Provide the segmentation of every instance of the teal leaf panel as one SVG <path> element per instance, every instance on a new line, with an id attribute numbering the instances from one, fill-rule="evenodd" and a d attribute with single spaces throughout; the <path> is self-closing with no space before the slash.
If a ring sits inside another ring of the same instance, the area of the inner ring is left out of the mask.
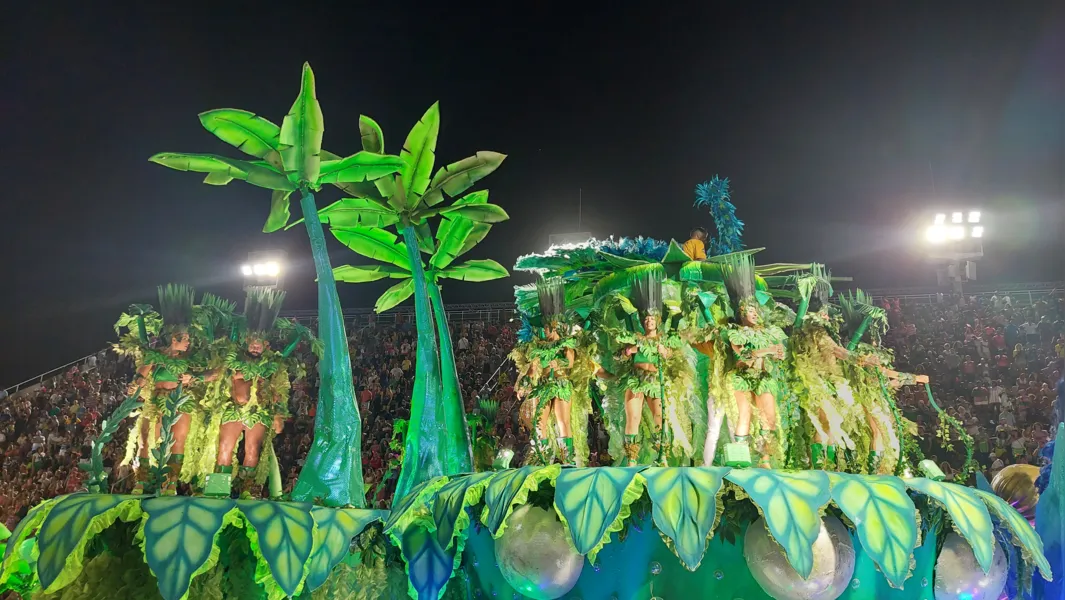
<path id="1" fill-rule="evenodd" d="M 1013 543 L 1022 549 L 1022 553 L 1026 560 L 1031 560 L 1037 565 L 1043 577 L 1050 582 L 1053 578 L 1051 567 L 1044 554 L 1042 540 L 1026 519 L 1012 506 L 1004 500 L 996 495 L 982 490 L 975 490 L 975 493 L 998 518 L 1005 522 L 1013 536 Z"/>
<path id="2" fill-rule="evenodd" d="M 421 525 L 413 525 L 402 531 L 401 544 L 401 552 L 406 563 L 411 596 L 419 600 L 438 600 L 454 571 L 455 565 L 455 556 L 458 549 L 457 545 L 448 550 L 442 549 L 433 534 Z"/>
<path id="3" fill-rule="evenodd" d="M 266 561 L 275 580 L 282 590 L 290 596 L 295 596 L 303 579 L 304 569 L 313 548 L 313 532 L 315 524 L 310 512 L 312 504 L 304 503 L 241 500 L 236 502 L 245 518 L 254 528 L 261 557 Z"/>
<path id="4" fill-rule="evenodd" d="M 901 480 L 891 476 L 863 476 L 832 473 L 830 477 L 832 482 L 832 500 L 856 527 L 859 539 L 866 553 L 871 557 L 892 587 L 902 589 L 910 568 L 910 559 L 918 542 L 918 531 L 916 519 L 916 509 Z"/>
<path id="5" fill-rule="evenodd" d="M 314 507 L 311 511 L 311 515 L 316 524 L 314 539 L 314 548 L 308 566 L 308 571 L 304 591 L 311 591 L 324 584 L 332 570 L 349 552 L 351 541 L 371 523 L 383 519 L 388 513 L 384 511 L 343 508 Z"/>
<path id="6" fill-rule="evenodd" d="M 654 467 L 640 472 L 653 505 L 652 517 L 659 532 L 668 540 L 668 544 L 688 570 L 694 571 L 699 567 L 707 548 L 707 542 L 719 515 L 718 495 L 721 489 L 724 476 L 732 469 L 725 467 L 690 467 L 670 468 Z"/>
<path id="7" fill-rule="evenodd" d="M 465 512 L 466 507 L 479 502 L 485 488 L 495 474 L 494 472 L 483 472 L 454 478 L 446 484 L 437 492 L 433 502 L 432 512 L 435 525 L 437 542 L 440 547 L 446 549 L 450 548 L 455 535 L 461 535 L 470 522 L 469 515 Z"/>
<path id="8" fill-rule="evenodd" d="M 620 530 L 622 522 L 629 514 L 628 506 L 641 495 L 643 483 L 636 475 L 645 467 L 608 467 L 563 469 L 555 481 L 554 505 L 565 526 L 570 533 L 577 553 L 588 556 L 593 564 L 598 551 L 609 539 L 610 533 Z"/>
<path id="9" fill-rule="evenodd" d="M 60 497 L 44 501 L 32 508 L 22 520 L 17 525 L 7 540 L 7 544 L 3 556 L 5 564 L 17 545 L 34 530 L 47 515 L 53 506 L 67 496 L 60 496 Z"/>
<path id="10" fill-rule="evenodd" d="M 484 493 L 485 506 L 480 519 L 494 538 L 498 538 L 502 533 L 506 519 L 514 505 L 525 501 L 529 492 L 537 489 L 540 483 L 545 479 L 555 480 L 560 471 L 560 466 L 552 465 L 545 467 L 530 465 L 518 469 L 499 472 L 489 483 Z"/>
<path id="11" fill-rule="evenodd" d="M 781 472 L 764 469 L 731 470 L 725 477 L 741 487 L 759 509 L 771 534 L 784 550 L 792 567 L 804 578 L 808 577 L 813 567 L 812 545 L 820 533 L 822 523 L 819 511 L 828 503 L 831 496 L 828 475 L 822 471 Z"/>
<path id="12" fill-rule="evenodd" d="M 388 519 L 385 523 L 383 532 L 387 534 L 399 525 L 401 521 L 405 521 L 411 517 L 410 513 L 419 507 L 426 504 L 428 496 L 448 482 L 447 476 L 440 476 L 424 482 L 414 487 L 411 492 L 394 505 Z"/>
<path id="13" fill-rule="evenodd" d="M 955 530 L 968 541 L 981 568 L 987 573 L 990 569 L 994 551 L 994 528 L 986 505 L 968 488 L 954 484 L 933 481 L 925 478 L 904 479 L 905 484 L 912 489 L 932 498 L 945 508 L 950 516 Z"/>
<path id="14" fill-rule="evenodd" d="M 165 600 L 180 600 L 186 597 L 192 578 L 208 563 L 217 535 L 222 528 L 226 516 L 236 505 L 232 500 L 170 496 L 153 498 L 143 501 L 141 507 L 147 515 L 143 528 L 145 559 L 156 578 L 160 593 Z"/>
<path id="15" fill-rule="evenodd" d="M 125 506 L 131 505 L 136 506 L 140 499 L 134 496 L 102 494 L 74 494 L 64 498 L 53 507 L 44 520 L 37 537 L 39 553 L 37 567 L 41 588 L 49 592 L 59 588 L 74 578 L 78 573 L 64 573 L 68 563 L 80 566 L 87 534 L 95 534 L 113 523 Z"/>

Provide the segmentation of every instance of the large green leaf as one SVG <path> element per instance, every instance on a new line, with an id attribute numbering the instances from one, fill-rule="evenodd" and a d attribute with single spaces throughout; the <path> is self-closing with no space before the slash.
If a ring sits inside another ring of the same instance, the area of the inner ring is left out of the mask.
<path id="1" fill-rule="evenodd" d="M 544 467 L 533 465 L 498 473 L 489 483 L 484 494 L 485 507 L 481 516 L 481 520 L 493 537 L 497 538 L 504 532 L 506 520 L 514 505 L 525 502 L 529 492 L 537 490 L 540 484 L 545 480 L 554 481 L 562 470 L 558 464 Z"/>
<path id="2" fill-rule="evenodd" d="M 449 481 L 447 476 L 439 476 L 417 485 L 410 492 L 395 503 L 384 526 L 383 532 L 387 534 L 395 534 L 394 539 L 398 542 L 400 535 L 410 521 L 416 518 L 415 514 L 426 507 L 428 498 Z"/>
<path id="3" fill-rule="evenodd" d="M 360 115 L 359 120 L 359 126 L 362 144 L 364 150 L 369 152 L 380 153 L 384 153 L 384 139 L 382 130 L 378 123 L 368 116 L 364 115 Z"/>
<path id="4" fill-rule="evenodd" d="M 280 154 L 286 171 L 294 182 L 304 182 L 313 186 L 318 181 L 321 164 L 322 139 L 324 134 L 324 117 L 316 96 L 314 75 L 309 64 L 304 62 L 300 92 L 289 112 L 284 118 L 280 132 Z"/>
<path id="5" fill-rule="evenodd" d="M 349 228 L 331 227 L 331 233 L 343 244 L 362 256 L 397 266 L 409 270 L 411 269 L 405 244 L 399 241 L 396 235 L 382 229 L 363 227 L 353 227 Z"/>
<path id="6" fill-rule="evenodd" d="M 398 305 L 409 298 L 414 292 L 414 282 L 413 278 L 409 278 L 404 281 L 394 285 L 385 291 L 376 301 L 374 309 L 376 313 L 383 313 Z"/>
<path id="7" fill-rule="evenodd" d="M 418 200 L 427 190 L 435 161 L 435 153 L 439 129 L 439 104 L 435 102 L 409 132 L 400 155 L 406 164 L 402 172 L 407 198 L 408 208 L 414 206 Z"/>
<path id="8" fill-rule="evenodd" d="M 209 569 L 212 565 L 208 564 L 216 538 L 222 528 L 227 516 L 237 505 L 231 500 L 173 496 L 146 499 L 140 506 L 147 515 L 143 527 L 145 560 L 156 578 L 160 593 L 165 600 L 180 600 L 186 597 L 193 577 Z"/>
<path id="9" fill-rule="evenodd" d="M 639 474 L 645 481 L 647 492 L 653 504 L 653 521 L 667 544 L 689 570 L 694 571 L 699 567 L 707 548 L 707 543 L 719 516 L 718 494 L 722 486 L 724 476 L 731 470 L 726 467 L 681 467 L 677 468 L 648 468 Z"/>
<path id="10" fill-rule="evenodd" d="M 917 544 L 918 532 L 916 521 L 916 509 L 901 480 L 891 476 L 864 476 L 832 473 L 830 477 L 832 482 L 831 492 L 833 501 L 856 527 L 859 539 L 866 553 L 871 557 L 891 586 L 901 589 L 909 573 L 911 556 Z"/>
<path id="11" fill-rule="evenodd" d="M 254 528 L 253 542 L 258 544 L 259 553 L 268 566 L 275 581 L 288 596 L 295 596 L 299 590 L 304 577 L 304 567 L 310 556 L 313 546 L 315 524 L 310 513 L 312 505 L 308 503 L 278 502 L 246 500 L 241 500 L 237 503 L 244 517 Z"/>
<path id="12" fill-rule="evenodd" d="M 443 200 L 443 193 L 453 197 L 463 192 L 498 168 L 507 156 L 496 152 L 486 151 L 479 151 L 475 155 L 445 166 L 438 170 L 431 181 L 430 188 L 425 194 L 423 202 L 428 206 L 434 206 Z"/>
<path id="13" fill-rule="evenodd" d="M 130 520 L 139 516 L 138 497 L 132 496 L 101 494 L 74 494 L 64 498 L 51 509 L 37 534 L 37 543 L 40 554 L 38 559 L 37 570 L 42 589 L 48 592 L 61 588 L 77 576 L 77 570 L 67 570 L 67 565 L 80 568 L 87 539 L 109 526 L 122 515 Z"/>
<path id="14" fill-rule="evenodd" d="M 461 536 L 471 522 L 465 508 L 478 503 L 495 472 L 483 472 L 454 478 L 442 487 L 435 496 L 432 509 L 433 519 L 436 526 L 436 538 L 440 548 L 449 549 L 455 536 Z"/>
<path id="15" fill-rule="evenodd" d="M 333 268 L 333 273 L 336 281 L 350 283 L 365 283 L 387 278 L 401 279 L 411 277 L 410 271 L 391 265 L 344 265 Z"/>
<path id="16" fill-rule="evenodd" d="M 458 255 L 459 256 L 466 253 L 483 240 L 491 230 L 492 225 L 484 223 L 474 223 L 473 227 Z"/>
<path id="17" fill-rule="evenodd" d="M 621 529 L 623 520 L 628 517 L 630 504 L 642 494 L 643 481 L 635 476 L 645 467 L 601 467 L 565 469 L 560 473 L 555 482 L 554 505 L 572 539 L 577 552 L 588 557 L 593 564 L 598 551 L 609 539 L 611 533 Z"/>
<path id="18" fill-rule="evenodd" d="M 266 189 L 291 191 L 296 188 L 285 176 L 264 163 L 260 164 L 247 161 L 237 160 L 215 155 L 183 153 L 160 153 L 150 157 L 149 161 L 177 170 L 207 173 L 215 177 L 238 179 Z M 218 184 L 218 179 L 208 182 Z"/>
<path id="19" fill-rule="evenodd" d="M 285 227 L 290 218 L 290 198 L 291 192 L 283 190 L 274 190 L 272 193 L 270 211 L 266 222 L 263 229 L 263 233 L 271 233 L 279 230 Z"/>
<path id="20" fill-rule="evenodd" d="M 32 508 L 27 514 L 16 526 L 7 540 L 7 544 L 3 556 L 3 560 L 5 568 L 9 557 L 13 555 L 14 550 L 23 540 L 29 537 L 57 503 L 67 496 L 61 496 L 56 498 L 44 501 Z"/>
<path id="21" fill-rule="evenodd" d="M 439 276 L 447 278 L 473 282 L 481 282 L 495 280 L 509 276 L 507 269 L 497 262 L 490 259 L 468 260 L 461 264 L 451 266 L 439 272 Z"/>
<path id="22" fill-rule="evenodd" d="M 473 227 L 473 221 L 465 218 L 441 219 L 437 233 L 437 248 L 430 260 L 430 265 L 437 269 L 442 269 L 448 266 L 459 254 Z"/>
<path id="23" fill-rule="evenodd" d="M 350 156 L 336 160 L 321 161 L 319 177 L 317 181 L 319 185 L 326 184 L 353 183 L 371 181 L 399 171 L 405 163 L 398 157 L 362 151 Z"/>
<path id="24" fill-rule="evenodd" d="M 221 139 L 248 154 L 264 160 L 277 170 L 283 169 L 281 157 L 279 152 L 280 142 L 280 128 L 275 124 L 251 112 L 237 109 L 217 109 L 200 113 L 199 118 L 204 127 Z"/>
<path id="25" fill-rule="evenodd" d="M 442 210 L 440 214 L 445 214 L 450 217 L 455 216 L 460 216 L 479 223 L 497 223 L 510 219 L 506 211 L 497 205 L 484 203 L 486 204 L 463 204 L 450 206 Z"/>
<path id="26" fill-rule="evenodd" d="M 980 490 L 972 490 L 996 516 L 1006 524 L 1012 535 L 1014 544 L 1021 548 L 1023 556 L 1037 565 L 1044 578 L 1049 581 L 1053 578 L 1051 567 L 1043 551 L 1043 541 L 1025 518 L 1012 506 L 995 494 Z"/>
<path id="27" fill-rule="evenodd" d="M 353 197 L 366 198 L 383 206 L 387 206 L 387 203 L 380 193 L 374 181 L 368 181 L 364 182 L 334 182 L 330 184 Z M 340 160 L 341 157 L 328 151 L 323 149 L 320 155 L 323 163 L 329 161 Z"/>
<path id="28" fill-rule="evenodd" d="M 422 525 L 411 525 L 403 531 L 400 545 L 402 554 L 407 566 L 410 596 L 419 600 L 438 600 L 455 569 L 455 556 L 459 548 L 443 549 L 438 543 L 436 537 Z"/>
<path id="29" fill-rule="evenodd" d="M 812 545 L 820 533 L 822 524 L 819 512 L 830 500 L 829 479 L 824 471 L 783 472 L 764 469 L 741 469 L 731 471 L 725 477 L 741 487 L 759 509 L 771 534 L 784 550 L 792 567 L 804 578 L 808 577 L 813 567 Z"/>
<path id="30" fill-rule="evenodd" d="M 993 525 L 987 508 L 970 489 L 954 484 L 938 482 L 923 478 L 904 479 L 905 484 L 912 489 L 932 498 L 946 509 L 951 518 L 954 527 L 969 543 L 979 564 L 986 574 L 989 570 L 992 562 L 995 542 Z"/>
<path id="31" fill-rule="evenodd" d="M 310 513 L 315 522 L 314 547 L 308 566 L 308 572 L 304 589 L 308 592 L 320 587 L 329 576 L 332 570 L 349 552 L 352 539 L 359 534 L 371 523 L 381 519 L 388 514 L 384 511 L 343 508 L 314 507 Z"/>
<path id="32" fill-rule="evenodd" d="M 420 251 L 430 255 L 434 254 L 436 249 L 431 228 L 428 221 L 423 221 L 415 225 L 415 235 Z"/>
<path id="33" fill-rule="evenodd" d="M 319 217 L 322 222 L 338 228 L 364 227 L 371 228 L 384 228 L 399 222 L 399 215 L 394 211 L 368 199 L 360 198 L 344 198 L 320 210 Z"/>

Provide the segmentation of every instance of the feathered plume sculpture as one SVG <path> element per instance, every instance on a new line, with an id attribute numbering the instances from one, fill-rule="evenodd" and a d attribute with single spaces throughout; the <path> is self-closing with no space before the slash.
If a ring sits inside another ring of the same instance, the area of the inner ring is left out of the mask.
<path id="1" fill-rule="evenodd" d="M 742 236 L 744 223 L 736 217 L 736 208 L 731 202 L 728 178 L 721 179 L 716 174 L 712 179 L 697 185 L 695 192 L 696 198 L 694 204 L 696 208 L 705 207 L 709 209 L 717 231 L 717 237 L 710 240 L 708 246 L 708 255 L 715 256 L 737 252 L 743 249 Z"/>

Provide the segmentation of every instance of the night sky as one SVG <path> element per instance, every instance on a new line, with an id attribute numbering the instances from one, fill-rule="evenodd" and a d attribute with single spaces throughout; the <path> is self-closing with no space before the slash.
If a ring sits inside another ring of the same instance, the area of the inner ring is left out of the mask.
<path id="1" fill-rule="evenodd" d="M 0 385 L 6 386 L 105 346 L 118 313 L 132 302 L 153 301 L 155 285 L 174 280 L 241 299 L 239 266 L 249 251 L 281 247 L 290 252 L 288 308 L 313 308 L 316 298 L 305 230 L 263 235 L 270 192 L 238 182 L 225 187 L 204 186 L 200 176 L 172 171 L 146 161 L 159 150 L 241 155 L 201 128 L 197 113 L 219 107 L 244 108 L 280 123 L 298 91 L 301 63 L 313 65 L 326 124 L 325 147 L 344 155 L 359 149 L 358 114 L 369 114 L 383 126 L 388 151 L 397 153 L 408 129 L 434 100 L 442 103 L 437 165 L 490 149 L 510 155 L 501 168 L 481 183 L 510 214 L 468 258 L 495 258 L 509 268 L 517 255 L 546 248 L 548 234 L 578 230 L 578 195 L 583 195 L 582 228 L 598 235 L 642 235 L 683 240 L 693 224 L 710 225 L 708 215 L 691 208 L 694 185 L 716 174 L 729 177 L 748 246 L 767 246 L 761 261 L 820 261 L 867 287 L 923 285 L 935 278 L 920 256 L 923 226 L 936 206 L 978 206 L 987 217 L 988 237 L 980 277 L 989 281 L 1044 281 L 1065 279 L 1065 3 L 1025 2 L 752 2 L 566 3 L 349 2 L 309 9 L 307 3 L 129 3 L 126 9 L 101 8 L 99 2 L 38 2 L 6 7 L 0 59 L 5 225 L 0 241 L 5 291 L 0 296 Z M 445 285 L 445 302 L 505 301 L 521 275 L 497 283 Z M 383 287 L 372 284 L 341 288 L 345 307 L 370 307 Z M 332 264 L 360 263 L 359 257 L 333 242 Z M 319 207 L 340 197 L 331 188 L 319 196 Z"/>

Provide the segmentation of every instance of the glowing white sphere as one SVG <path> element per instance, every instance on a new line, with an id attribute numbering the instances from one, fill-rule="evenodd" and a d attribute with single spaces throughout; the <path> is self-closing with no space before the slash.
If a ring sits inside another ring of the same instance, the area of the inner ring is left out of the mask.
<path id="1" fill-rule="evenodd" d="M 995 542 L 992 566 L 986 575 L 978 563 L 968 542 L 960 535 L 952 531 L 946 537 L 936 563 L 934 595 L 936 600 L 997 600 L 1005 586 L 1008 573 L 1008 562 L 1005 552 Z"/>
<path id="2" fill-rule="evenodd" d="M 574 587 L 583 569 L 584 557 L 576 552 L 555 512 L 526 504 L 514 511 L 507 520 L 506 528 L 502 536 L 495 541 L 495 552 L 497 565 L 507 583 L 523 596 L 537 600 L 551 600 L 562 597 Z"/>
<path id="3" fill-rule="evenodd" d="M 744 539 L 744 556 L 751 574 L 767 594 L 779 600 L 835 600 L 845 592 L 855 568 L 855 553 L 849 531 L 836 517 L 827 514 L 822 520 L 821 530 L 813 545 L 813 568 L 808 578 L 804 580 L 789 563 L 783 549 L 770 535 L 762 517 L 749 525 Z"/>

